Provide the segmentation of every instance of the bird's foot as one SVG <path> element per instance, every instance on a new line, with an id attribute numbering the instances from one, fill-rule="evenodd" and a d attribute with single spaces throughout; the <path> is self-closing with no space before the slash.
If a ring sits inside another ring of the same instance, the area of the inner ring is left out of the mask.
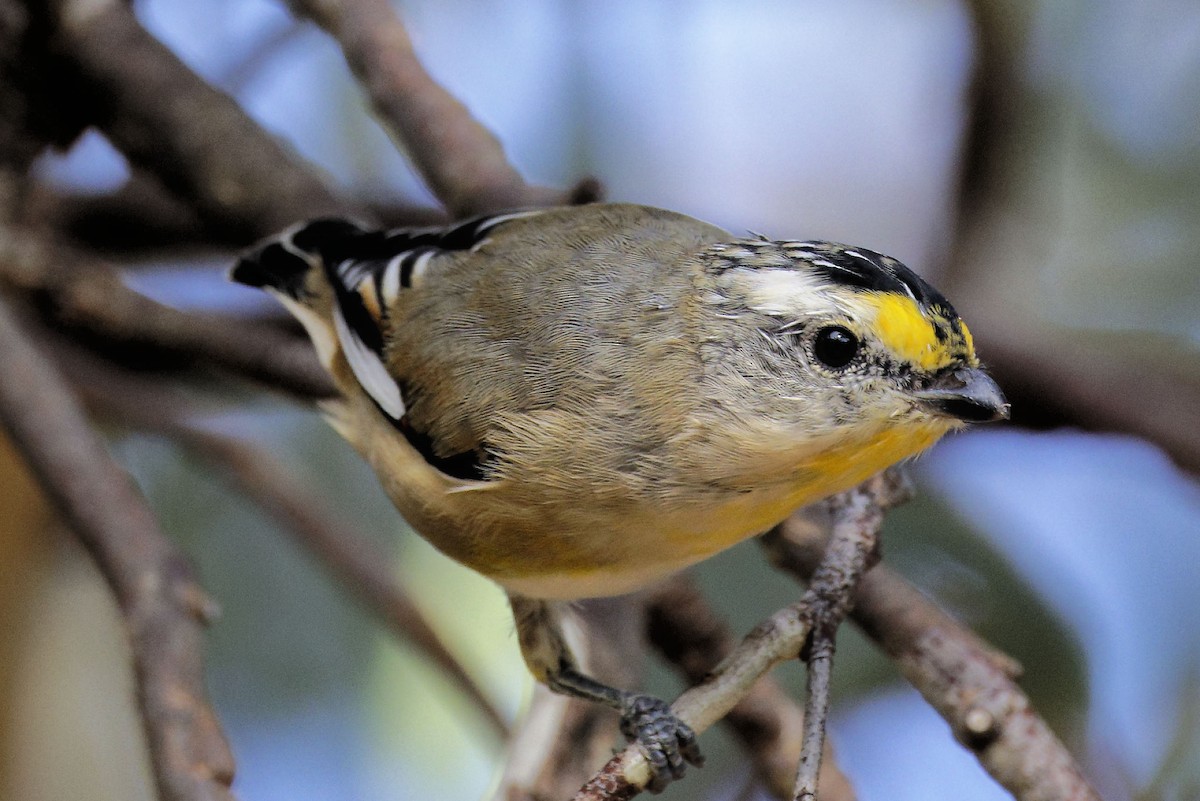
<path id="1" fill-rule="evenodd" d="M 670 782 L 683 776 L 688 763 L 700 768 L 704 762 L 694 733 L 690 726 L 677 718 L 666 702 L 649 695 L 632 694 L 622 706 L 620 728 L 626 738 L 639 744 L 647 759 L 651 769 L 651 779 L 646 788 L 653 793 L 661 792 Z"/>

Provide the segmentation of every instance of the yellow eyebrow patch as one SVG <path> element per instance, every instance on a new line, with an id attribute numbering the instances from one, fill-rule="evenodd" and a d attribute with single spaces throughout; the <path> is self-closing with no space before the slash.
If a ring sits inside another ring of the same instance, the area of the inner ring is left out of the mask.
<path id="1" fill-rule="evenodd" d="M 937 338 L 934 326 L 912 299 L 904 296 L 887 292 L 870 292 L 861 296 L 861 300 L 874 311 L 875 317 L 873 330 L 886 348 L 902 359 L 924 370 L 932 371 L 947 365 L 952 361 L 952 354 Z"/>

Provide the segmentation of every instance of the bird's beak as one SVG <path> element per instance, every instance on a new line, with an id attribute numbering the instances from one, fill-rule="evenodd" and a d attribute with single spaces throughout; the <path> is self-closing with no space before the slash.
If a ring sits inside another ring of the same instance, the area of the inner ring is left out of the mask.
<path id="1" fill-rule="evenodd" d="M 985 422 L 1007 419 L 1009 415 L 1009 406 L 1002 391 L 993 379 L 983 369 L 963 367 L 941 376 L 930 386 L 915 393 L 916 400 L 935 413 L 970 423 Z"/>

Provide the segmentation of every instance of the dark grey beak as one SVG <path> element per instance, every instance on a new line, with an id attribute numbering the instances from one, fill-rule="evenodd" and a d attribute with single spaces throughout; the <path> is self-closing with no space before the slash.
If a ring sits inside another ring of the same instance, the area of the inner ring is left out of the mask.
<path id="1" fill-rule="evenodd" d="M 969 423 L 986 422 L 1007 419 L 1009 415 L 1009 405 L 996 382 L 983 369 L 963 367 L 941 376 L 929 387 L 914 394 L 919 401 L 936 413 L 952 417 Z"/>

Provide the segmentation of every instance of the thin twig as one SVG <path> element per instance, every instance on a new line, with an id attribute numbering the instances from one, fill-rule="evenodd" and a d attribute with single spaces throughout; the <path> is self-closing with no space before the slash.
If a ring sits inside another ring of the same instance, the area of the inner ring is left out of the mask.
<path id="1" fill-rule="evenodd" d="M 884 510 L 900 500 L 907 486 L 897 472 L 889 471 L 852 490 L 828 500 L 823 506 L 833 515 L 843 535 L 820 561 L 820 574 L 798 602 L 776 612 L 747 635 L 705 681 L 682 694 L 671 707 L 674 714 L 699 734 L 727 715 L 764 674 L 780 662 L 798 656 L 816 625 L 823 625 L 826 619 L 841 618 L 851 603 L 849 591 L 872 549 L 862 530 L 877 530 Z M 574 796 L 574 801 L 622 801 L 634 796 L 647 786 L 650 777 L 647 762 L 640 748 L 634 743 L 612 759 Z"/>
<path id="2" fill-rule="evenodd" d="M 980 640 L 977 636 L 930 602 L 922 593 L 885 566 L 879 564 L 862 577 L 850 617 L 897 663 L 902 673 L 950 725 L 955 737 L 978 758 L 985 769 L 1020 801 L 1100 801 L 1073 759 L 1012 680 L 1021 670 L 1013 660 Z M 774 564 L 804 580 L 817 567 L 829 531 L 828 521 L 807 511 L 793 516 L 763 540 Z"/>
<path id="3" fill-rule="evenodd" d="M 833 631 L 814 639 L 808 650 L 808 669 L 806 685 L 805 722 L 801 755 L 798 761 L 792 797 L 798 801 L 816 801 L 819 783 L 819 774 L 823 765 L 823 753 L 829 709 L 833 658 L 835 643 Z"/>
<path id="4" fill-rule="evenodd" d="M 686 691 L 672 705 L 672 712 L 699 735 L 727 714 L 761 677 L 779 663 L 797 657 L 811 629 L 804 604 L 799 602 L 781 609 L 762 622 L 745 637 L 705 682 Z M 640 793 L 649 784 L 650 774 L 646 758 L 637 744 L 631 744 L 608 762 L 574 797 L 574 801 L 623 801 Z"/>
<path id="5" fill-rule="evenodd" d="M 126 474 L 112 460 L 98 436 L 92 431 L 67 385 L 21 329 L 5 299 L 0 299 L 0 417 L 45 491 L 95 559 L 117 599 L 131 639 L 138 698 L 160 797 L 166 801 L 229 801 L 234 762 L 215 716 L 206 699 L 202 669 L 203 627 L 215 613 L 215 606 L 199 586 L 186 559 L 160 531 L 151 511 Z"/>
<path id="6" fill-rule="evenodd" d="M 648 638 L 666 660 L 680 670 L 690 684 L 699 684 L 725 658 L 735 644 L 731 633 L 691 580 L 678 575 L 652 592 L 648 604 Z M 770 675 L 762 677 L 723 719 L 753 761 L 760 781 L 777 799 L 791 799 L 800 754 L 804 723 L 804 713 Z M 831 746 L 826 742 L 821 764 L 820 783 L 823 801 L 854 801 L 855 794 L 849 781 L 837 766 Z"/>
<path id="7" fill-rule="evenodd" d="M 544 205 L 568 202 L 568 197 L 558 190 L 528 185 L 509 162 L 498 139 L 472 116 L 468 109 L 432 79 L 418 60 L 406 29 L 388 0 L 287 0 L 293 11 L 314 21 L 338 41 L 350 67 L 366 91 L 377 114 L 398 145 L 408 154 L 427 185 L 454 217 L 521 206 Z"/>
<path id="8" fill-rule="evenodd" d="M 877 550 L 878 538 L 885 512 L 910 498 L 913 491 L 901 467 L 894 467 L 868 480 L 858 487 L 821 502 L 833 521 L 831 538 L 805 594 L 812 623 L 812 632 L 806 655 L 808 670 L 803 743 L 795 780 L 794 797 L 797 801 L 816 801 L 830 699 L 830 685 L 837 629 L 853 605 L 854 593 Z"/>
<path id="9" fill-rule="evenodd" d="M 391 560 L 374 544 L 356 534 L 352 525 L 332 519 L 313 496 L 283 465 L 262 450 L 241 441 L 206 430 L 190 422 L 196 415 L 187 400 L 158 383 L 99 364 L 96 360 L 60 351 L 60 355 L 66 355 L 73 377 L 86 401 L 107 413 L 122 425 L 151 431 L 169 437 L 213 467 L 216 474 L 233 485 L 272 516 L 366 608 L 384 622 L 398 638 L 414 645 L 470 700 L 502 739 L 509 735 L 508 725 L 501 713 L 449 649 L 390 570 Z"/>

